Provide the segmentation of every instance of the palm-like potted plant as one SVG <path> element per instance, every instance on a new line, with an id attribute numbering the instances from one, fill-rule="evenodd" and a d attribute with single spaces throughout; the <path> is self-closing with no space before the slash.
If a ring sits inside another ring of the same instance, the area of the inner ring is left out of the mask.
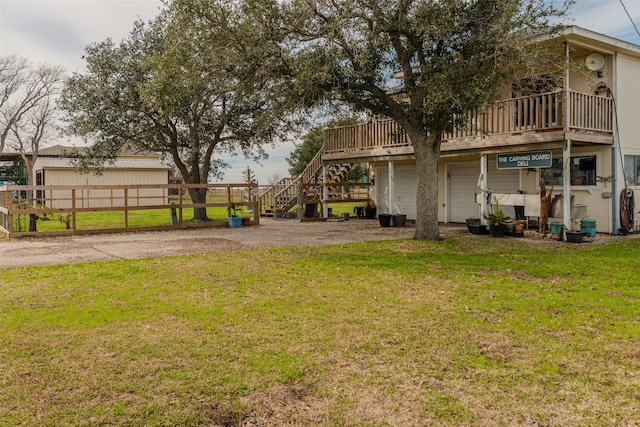
<path id="1" fill-rule="evenodd" d="M 504 237 L 505 228 L 504 221 L 510 218 L 503 213 L 503 212 L 499 207 L 498 200 L 494 196 L 494 202 L 492 208 L 492 212 L 488 214 L 483 214 L 484 219 L 489 223 L 491 237 Z"/>

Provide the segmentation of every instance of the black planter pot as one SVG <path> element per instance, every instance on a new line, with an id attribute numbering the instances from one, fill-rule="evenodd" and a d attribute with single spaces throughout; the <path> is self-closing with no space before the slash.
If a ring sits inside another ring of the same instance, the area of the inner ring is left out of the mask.
<path id="1" fill-rule="evenodd" d="M 370 208 L 365 208 L 365 218 L 368 219 L 374 219 L 376 214 L 376 208 L 374 207 Z"/>
<path id="2" fill-rule="evenodd" d="M 582 243 L 584 235 L 582 232 L 578 231 L 566 231 L 567 242 L 574 243 Z"/>
<path id="3" fill-rule="evenodd" d="M 489 230 L 487 225 L 475 224 L 468 224 L 467 227 L 469 232 L 476 235 L 484 235 L 489 234 Z"/>
<path id="4" fill-rule="evenodd" d="M 392 215 L 393 222 L 393 226 L 396 227 L 404 227 L 406 223 L 406 215 L 404 214 L 394 214 L 396 215 Z"/>
<path id="5" fill-rule="evenodd" d="M 496 225 L 492 224 L 490 226 L 489 224 L 491 238 L 492 237 L 503 237 L 505 232 L 506 228 L 504 224 L 500 224 Z"/>
<path id="6" fill-rule="evenodd" d="M 317 216 L 317 212 L 318 204 L 306 204 L 305 206 L 304 213 L 304 217 L 307 218 L 314 218 Z"/>
<path id="7" fill-rule="evenodd" d="M 391 223 L 392 215 L 388 214 L 379 214 L 378 216 L 379 222 L 381 227 L 390 227 L 391 225 Z"/>

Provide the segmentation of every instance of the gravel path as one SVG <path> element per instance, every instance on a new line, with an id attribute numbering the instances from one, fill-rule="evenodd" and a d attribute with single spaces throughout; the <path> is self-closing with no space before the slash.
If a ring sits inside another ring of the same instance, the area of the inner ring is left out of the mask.
<path id="1" fill-rule="evenodd" d="M 413 237 L 414 226 L 381 228 L 377 220 L 331 220 L 324 222 L 300 222 L 296 220 L 278 220 L 262 218 L 259 226 L 234 228 L 220 227 L 168 231 L 32 238 L 0 238 L 0 268 L 7 268 L 77 263 L 84 262 L 226 252 L 249 249 L 290 246 L 311 246 L 408 238 Z M 462 234 L 472 238 L 484 238 L 488 236 L 472 236 L 463 224 L 440 225 L 441 236 Z M 599 234 L 597 241 L 601 243 L 639 238 L 640 234 L 621 236 Z M 576 244 L 564 243 L 549 239 L 526 238 L 522 241 L 539 244 L 565 244 L 571 246 Z"/>
<path id="2" fill-rule="evenodd" d="M 377 220 L 333 220 L 325 222 L 301 222 L 294 220 L 275 220 L 262 218 L 259 226 L 234 228 L 220 227 L 201 229 L 175 230 L 168 231 L 55 237 L 0 239 L 0 268 L 63 264 L 94 261 L 100 261 L 194 254 L 226 252 L 247 249 L 287 246 L 309 246 L 405 238 L 412 237 L 414 229 L 410 226 L 399 228 L 381 228 Z M 466 229 L 457 227 L 466 232 Z"/>

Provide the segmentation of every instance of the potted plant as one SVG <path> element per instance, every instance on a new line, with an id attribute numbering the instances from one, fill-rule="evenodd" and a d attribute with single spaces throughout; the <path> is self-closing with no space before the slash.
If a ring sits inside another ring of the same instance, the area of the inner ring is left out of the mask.
<path id="1" fill-rule="evenodd" d="M 473 234 L 478 235 L 488 234 L 488 229 L 486 225 L 481 224 L 481 222 L 480 218 L 467 218 L 466 220 L 466 224 L 469 232 Z"/>
<path id="2" fill-rule="evenodd" d="M 505 234 L 509 236 L 513 236 L 515 232 L 515 225 L 513 221 L 504 221 L 503 224 L 505 228 L 504 231 Z"/>
<path id="3" fill-rule="evenodd" d="M 394 227 L 404 227 L 406 223 L 406 214 L 395 214 L 393 215 L 392 216 L 392 222 Z"/>
<path id="4" fill-rule="evenodd" d="M 391 214 L 379 214 L 378 216 L 379 222 L 381 227 L 389 227 L 391 226 L 391 222 L 392 216 Z"/>
<path id="5" fill-rule="evenodd" d="M 584 235 L 584 233 L 580 231 L 571 231 L 567 230 L 566 233 L 567 242 L 574 243 L 582 243 Z"/>
<path id="6" fill-rule="evenodd" d="M 368 219 L 374 219 L 376 214 L 376 207 L 374 202 L 370 200 L 369 200 L 365 208 L 365 218 Z"/>
<path id="7" fill-rule="evenodd" d="M 236 203 L 231 203 L 228 208 L 229 215 L 227 219 L 228 219 L 228 225 L 232 228 L 241 227 L 242 223 L 242 218 L 237 216 L 236 212 L 238 207 L 234 204 Z M 233 214 L 230 213 L 233 211 Z"/>
<path id="8" fill-rule="evenodd" d="M 505 228 L 504 221 L 510 218 L 503 213 L 503 212 L 499 207 L 498 200 L 494 197 L 494 203 L 492 207 L 492 212 L 488 214 L 483 214 L 483 217 L 489 222 L 490 233 L 492 237 L 504 237 Z"/>
<path id="9" fill-rule="evenodd" d="M 517 237 L 519 237 L 523 235 L 524 229 L 524 221 L 520 220 L 517 220 L 515 223 L 514 230 L 515 232 Z"/>

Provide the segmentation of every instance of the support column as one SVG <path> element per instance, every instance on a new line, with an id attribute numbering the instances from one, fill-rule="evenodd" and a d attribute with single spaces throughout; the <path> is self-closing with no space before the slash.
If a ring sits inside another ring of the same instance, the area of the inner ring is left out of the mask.
<path id="1" fill-rule="evenodd" d="M 396 214 L 394 204 L 395 206 L 395 163 L 391 159 L 388 163 L 388 173 L 389 177 L 388 188 L 388 192 L 389 214 Z"/>
<path id="2" fill-rule="evenodd" d="M 484 154 L 480 158 L 480 179 L 481 201 L 481 223 L 486 224 L 484 217 L 488 212 L 488 206 L 487 195 L 489 190 L 488 187 L 488 179 L 487 175 L 488 167 L 488 155 Z"/>
<path id="3" fill-rule="evenodd" d="M 618 152 L 617 154 L 615 143 L 611 150 L 612 160 L 612 174 L 615 178 L 612 182 L 612 196 L 610 200 L 611 202 L 611 224 L 609 232 L 616 235 L 618 228 L 618 215 L 619 217 L 618 198 L 619 196 L 617 192 L 617 160 Z M 614 134 L 614 138 L 618 138 L 616 134 Z M 623 179 L 625 174 L 622 174 Z"/>
<path id="4" fill-rule="evenodd" d="M 612 161 L 612 168 L 611 172 L 614 177 L 612 184 L 611 211 L 611 226 L 609 232 L 615 235 L 618 231 L 619 206 L 618 203 L 618 179 L 622 178 L 624 181 L 624 163 L 619 164 L 622 172 L 620 178 L 618 175 L 618 161 L 622 153 L 619 152 L 620 148 L 620 143 L 618 131 L 618 127 L 617 124 L 614 128 L 614 144 L 611 151 Z M 618 78 L 618 54 L 616 53 L 613 58 L 614 62 L 613 67 L 614 80 Z M 615 94 L 612 93 L 614 99 L 618 99 L 618 85 L 614 85 Z M 617 109 L 614 108 L 614 123 L 617 123 Z M 625 182 L 622 180 L 620 187 L 625 189 Z"/>
<path id="5" fill-rule="evenodd" d="M 567 140 L 566 145 L 563 151 L 563 222 L 566 230 L 571 230 L 571 166 L 570 164 L 571 160 L 571 140 Z"/>
<path id="6" fill-rule="evenodd" d="M 322 183 L 323 193 L 322 200 L 323 198 L 322 209 L 322 218 L 329 218 L 328 209 L 328 204 L 325 202 L 329 199 L 328 188 L 328 180 L 327 182 L 328 177 L 326 165 L 323 164 L 322 169 Z"/>
<path id="7" fill-rule="evenodd" d="M 571 159 L 571 140 L 567 139 L 565 148 L 563 150 L 563 221 L 565 230 L 571 230 L 571 167 L 570 163 Z M 570 77 L 569 69 L 570 61 L 570 49 L 569 42 L 565 40 L 564 45 L 565 50 L 564 54 L 565 60 L 563 84 L 563 128 L 565 136 L 569 129 L 569 115 L 571 110 L 569 93 L 570 83 L 569 79 Z M 566 233 L 563 233 L 563 237 L 566 242 Z"/>

